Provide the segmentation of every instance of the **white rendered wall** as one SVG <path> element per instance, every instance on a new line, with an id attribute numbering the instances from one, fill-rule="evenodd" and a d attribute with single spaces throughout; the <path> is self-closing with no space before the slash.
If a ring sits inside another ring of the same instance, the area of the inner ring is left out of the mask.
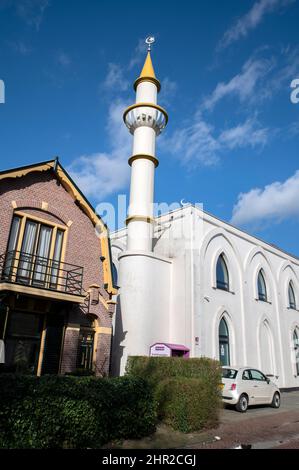
<path id="1" fill-rule="evenodd" d="M 139 307 L 150 297 L 155 307 L 154 324 L 158 334 L 157 341 L 180 343 L 190 348 L 191 356 L 206 356 L 219 359 L 219 347 L 218 330 L 220 321 L 223 315 L 229 327 L 231 365 L 247 365 L 259 368 L 267 367 L 273 369 L 263 371 L 279 376 L 278 385 L 282 387 L 299 387 L 299 378 L 296 374 L 294 351 L 292 336 L 295 327 L 299 328 L 299 311 L 288 308 L 288 284 L 292 279 L 298 308 L 299 304 L 299 260 L 268 244 L 239 230 L 220 220 L 193 207 L 189 206 L 158 218 L 155 230 L 154 247 L 154 255 L 168 258 L 172 263 L 172 269 L 164 270 L 165 261 L 156 260 L 154 274 L 146 274 L 154 277 L 153 281 L 147 278 L 150 289 L 139 290 Z M 222 252 L 226 256 L 230 279 L 230 293 L 216 288 L 216 260 Z M 123 272 L 123 290 L 127 291 L 128 299 L 122 315 L 130 317 L 131 341 L 134 342 L 134 319 L 138 318 L 134 304 L 135 293 L 132 285 L 124 278 L 128 276 Z M 257 274 L 260 268 L 264 270 L 268 294 L 268 302 L 257 301 Z M 137 336 L 142 337 L 142 328 L 146 331 L 148 327 L 147 320 L 153 318 L 144 304 L 142 314 L 146 319 L 143 326 L 139 323 L 141 331 Z M 122 242 L 126 239 L 126 230 L 112 234 L 112 244 Z M 138 267 L 128 259 L 127 271 L 139 273 L 143 271 L 143 262 Z M 182 223 L 188 236 L 182 238 L 179 233 Z M 147 347 L 139 343 L 139 350 L 144 354 Z M 150 335 L 149 341 L 154 335 L 153 329 L 149 327 Z M 140 287 L 140 278 L 135 281 Z"/>
<path id="2" fill-rule="evenodd" d="M 120 364 L 120 374 L 124 373 L 128 355 L 149 355 L 149 347 L 156 342 L 169 342 L 169 306 L 171 270 L 172 262 L 150 253 L 148 254 L 126 251 L 121 254 L 119 260 L 119 280 L 120 288 L 118 300 L 117 319 L 118 324 L 115 328 L 114 347 L 113 346 L 114 362 Z"/>
<path id="3" fill-rule="evenodd" d="M 287 284 L 290 278 L 294 281 L 298 300 L 299 288 L 298 282 L 299 270 L 299 261 L 287 255 L 281 251 L 211 216 L 204 214 L 204 229 L 205 237 L 202 242 L 202 247 L 199 262 L 201 270 L 201 289 L 199 307 L 202 311 L 200 324 L 198 328 L 202 339 L 202 354 L 219 359 L 218 334 L 219 319 L 224 316 L 228 325 L 230 337 L 231 364 L 249 365 L 253 367 L 261 368 L 266 373 L 271 373 L 278 376 L 278 385 L 282 387 L 294 387 L 299 386 L 299 377 L 295 377 L 294 351 L 291 339 L 293 330 L 299 323 L 299 312 L 288 308 Z M 222 251 L 226 256 L 231 282 L 231 293 L 214 289 L 215 259 Z M 257 273 L 262 268 L 265 274 L 268 294 L 268 302 L 259 301 L 257 293 Z"/>

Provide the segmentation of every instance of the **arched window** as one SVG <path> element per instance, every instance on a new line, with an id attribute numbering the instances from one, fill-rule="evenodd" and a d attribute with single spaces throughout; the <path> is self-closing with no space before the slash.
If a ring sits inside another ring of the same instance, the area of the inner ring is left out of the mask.
<path id="1" fill-rule="evenodd" d="M 262 301 L 267 301 L 267 293 L 265 279 L 262 270 L 260 270 L 258 276 L 258 299 Z"/>
<path id="2" fill-rule="evenodd" d="M 293 333 L 293 341 L 295 357 L 295 363 L 297 377 L 299 374 L 299 342 L 298 331 L 296 328 Z"/>
<path id="3" fill-rule="evenodd" d="M 289 304 L 289 308 L 292 309 L 296 309 L 296 301 L 293 286 L 291 281 L 289 284 L 288 290 Z"/>
<path id="4" fill-rule="evenodd" d="M 230 365 L 230 360 L 229 341 L 229 333 L 228 329 L 227 324 L 224 318 L 222 318 L 219 325 L 219 359 L 221 364 L 224 365 Z"/>
<path id="5" fill-rule="evenodd" d="M 218 259 L 216 267 L 216 285 L 218 289 L 220 289 L 228 291 L 229 289 L 229 278 L 227 266 L 225 261 L 224 258 L 223 254 L 221 254 Z"/>
<path id="6" fill-rule="evenodd" d="M 118 284 L 117 285 L 118 280 L 118 272 L 115 264 L 113 262 L 112 264 L 112 271 L 113 285 L 115 288 Z"/>

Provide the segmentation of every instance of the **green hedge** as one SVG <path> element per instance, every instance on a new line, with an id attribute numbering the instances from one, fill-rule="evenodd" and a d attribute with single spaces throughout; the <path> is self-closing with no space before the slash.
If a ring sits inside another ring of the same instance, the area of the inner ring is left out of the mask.
<path id="1" fill-rule="evenodd" d="M 205 428 L 212 427 L 218 423 L 219 400 L 217 395 L 211 396 L 211 388 L 207 386 L 201 379 L 193 378 L 175 378 L 171 379 L 166 379 L 159 383 L 156 389 L 156 397 L 158 408 L 158 417 L 166 423 L 175 429 L 187 433 Z"/>
<path id="2" fill-rule="evenodd" d="M 92 377 L 50 376 L 39 377 L 4 374 L 0 376 L 0 448 L 75 448 L 98 447 L 111 440 L 129 438 L 140 438 L 155 431 L 156 414 L 151 389 L 145 381 L 139 378 L 129 377 L 124 377 L 112 379 L 100 379 Z"/>
<path id="3" fill-rule="evenodd" d="M 221 370 L 219 362 L 208 358 L 191 358 L 187 359 L 174 357 L 168 358 L 134 356 L 128 358 L 126 373 L 128 377 L 145 378 L 153 389 L 158 418 L 174 428 L 184 432 L 197 431 L 217 424 L 221 402 L 219 388 L 221 381 Z"/>

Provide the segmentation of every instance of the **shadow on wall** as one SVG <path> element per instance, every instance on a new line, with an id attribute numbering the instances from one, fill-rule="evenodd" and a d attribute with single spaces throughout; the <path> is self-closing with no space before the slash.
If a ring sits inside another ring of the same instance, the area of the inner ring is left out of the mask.
<path id="1" fill-rule="evenodd" d="M 123 331 L 123 325 L 121 307 L 121 301 L 118 296 L 118 299 L 115 316 L 115 323 L 114 334 L 112 338 L 112 351 L 111 374 L 113 376 L 120 376 L 120 367 L 121 361 L 124 351 L 124 346 L 121 346 L 121 344 L 124 340 L 128 331 Z"/>

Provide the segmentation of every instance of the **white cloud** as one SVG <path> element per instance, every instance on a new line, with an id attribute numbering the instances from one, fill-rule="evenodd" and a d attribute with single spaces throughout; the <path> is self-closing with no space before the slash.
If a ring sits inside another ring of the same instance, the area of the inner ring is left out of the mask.
<path id="1" fill-rule="evenodd" d="M 220 149 L 220 145 L 216 138 L 213 136 L 214 128 L 203 119 L 201 113 L 197 113 L 194 119 L 195 122 L 188 126 L 183 127 L 175 131 L 170 138 L 164 138 L 160 145 L 166 150 L 179 157 L 183 163 L 193 166 L 199 163 L 205 165 L 214 165 L 218 160 L 218 152 Z"/>
<path id="2" fill-rule="evenodd" d="M 123 68 L 118 64 L 114 63 L 109 63 L 108 66 L 108 72 L 106 77 L 102 85 L 106 90 L 112 90 L 118 92 L 125 91 L 129 88 L 129 83 L 125 76 Z"/>
<path id="3" fill-rule="evenodd" d="M 273 66 L 273 61 L 266 59 L 250 59 L 242 66 L 242 71 L 227 82 L 219 82 L 211 95 L 205 99 L 202 105 L 203 109 L 211 110 L 223 98 L 230 95 L 237 96 L 241 102 L 254 99 L 254 94 L 256 87 L 258 81 L 262 79 L 265 75 L 269 73 Z"/>
<path id="4" fill-rule="evenodd" d="M 65 68 L 69 67 L 71 63 L 71 60 L 70 56 L 65 53 L 66 52 L 60 51 L 57 56 L 57 60 L 60 65 Z"/>
<path id="5" fill-rule="evenodd" d="M 287 85 L 289 87 L 291 80 L 298 77 L 299 65 L 299 47 L 288 47 L 282 50 L 280 59 L 281 65 L 280 69 L 277 72 L 268 85 L 269 91 L 268 90 L 269 96 L 272 96 L 274 92 L 278 90 Z"/>
<path id="6" fill-rule="evenodd" d="M 253 148 L 260 146 L 264 146 L 268 142 L 269 134 L 269 129 L 260 127 L 255 118 L 248 118 L 245 122 L 222 132 L 219 137 L 221 144 L 229 149 L 234 149 L 249 146 Z"/>
<path id="7" fill-rule="evenodd" d="M 277 222 L 288 218 L 299 217 L 299 170 L 297 170 L 294 175 L 284 182 L 275 182 L 262 189 L 258 188 L 253 189 L 246 193 L 241 193 L 238 197 L 238 201 L 234 207 L 231 222 L 237 225 L 243 225 L 255 223 L 263 223 L 269 220 L 273 220 Z"/>
<path id="8" fill-rule="evenodd" d="M 82 155 L 77 158 L 69 165 L 68 170 L 80 188 L 88 197 L 92 197 L 98 202 L 102 202 L 103 198 L 109 195 L 119 191 L 127 186 L 129 182 L 130 170 L 128 163 L 128 159 L 131 154 L 132 138 L 123 122 L 122 118 L 123 112 L 129 103 L 119 99 L 114 101 L 109 108 L 109 113 L 107 125 L 107 130 L 110 143 L 110 151 L 102 152 L 98 152 L 88 155 Z M 116 63 L 109 63 L 107 75 L 101 84 L 101 88 L 108 92 L 114 91 L 117 97 L 128 90 L 130 84 L 126 77 L 127 72 L 145 57 L 146 49 L 144 41 L 140 39 L 136 47 L 132 58 L 127 66 L 122 66 Z M 168 98 L 175 93 L 176 88 L 176 84 L 167 77 L 163 82 L 167 86 L 166 95 Z M 128 96 L 125 92 L 123 96 Z"/>
<path id="9" fill-rule="evenodd" d="M 290 124 L 287 128 L 286 133 L 288 136 L 289 137 L 295 137 L 299 135 L 299 120 Z"/>
<path id="10" fill-rule="evenodd" d="M 265 15 L 271 13 L 276 10 L 282 7 L 294 2 L 296 0 L 260 0 L 255 2 L 250 10 L 244 15 L 236 20 L 232 27 L 227 30 L 224 35 L 218 46 L 219 51 L 220 50 L 228 46 L 234 42 L 238 40 L 247 36 L 249 32 L 257 27 L 262 21 Z"/>
<path id="11" fill-rule="evenodd" d="M 199 164 L 207 166 L 215 164 L 219 161 L 220 155 L 230 150 L 249 147 L 254 148 L 263 147 L 267 144 L 270 137 L 270 132 L 268 128 L 262 127 L 255 117 L 249 118 L 244 122 L 240 123 L 235 126 L 221 131 L 217 133 L 214 127 L 205 120 L 199 111 L 194 116 L 193 123 L 180 129 L 174 131 L 171 137 L 165 138 L 161 141 L 161 146 L 164 150 L 169 152 L 180 158 L 181 162 L 189 166 L 193 167 Z"/>
<path id="12" fill-rule="evenodd" d="M 23 41 L 7 41 L 8 46 L 15 52 L 23 56 L 25 56 L 30 55 L 32 51 L 31 47 L 27 46 Z"/>
<path id="13" fill-rule="evenodd" d="M 23 19 L 29 26 L 33 26 L 38 31 L 40 28 L 41 23 L 43 19 L 44 13 L 46 9 L 49 5 L 49 0 L 14 0 L 13 3 L 16 9 L 17 15 Z"/>
<path id="14" fill-rule="evenodd" d="M 167 77 L 166 77 L 162 80 L 161 84 L 161 88 L 162 90 L 161 94 L 160 103 L 163 106 L 170 106 L 173 98 L 176 94 L 177 90 L 178 87 L 176 82 L 171 80 Z"/>
<path id="15" fill-rule="evenodd" d="M 120 64 L 112 62 L 108 64 L 108 71 L 104 81 L 101 85 L 104 89 L 111 91 L 122 92 L 127 91 L 130 85 L 130 84 L 126 77 L 129 71 L 143 60 L 144 60 L 146 52 L 146 47 L 144 39 L 139 39 L 137 45 L 131 58 L 127 66 L 121 66 Z"/>
<path id="16" fill-rule="evenodd" d="M 130 154 L 131 146 L 131 137 L 122 120 L 122 111 L 126 108 L 126 103 L 119 101 L 110 105 L 107 129 L 111 145 L 111 152 L 99 152 L 88 155 L 83 155 L 73 160 L 67 169 L 82 191 L 86 196 L 94 198 L 98 202 L 108 195 L 119 191 L 128 185 L 130 172 L 127 161 Z"/>
<path id="17" fill-rule="evenodd" d="M 144 38 L 140 38 L 138 41 L 138 43 L 134 50 L 134 52 L 128 66 L 128 70 L 130 70 L 136 65 L 140 63 L 145 56 L 146 48 L 145 42 Z"/>

